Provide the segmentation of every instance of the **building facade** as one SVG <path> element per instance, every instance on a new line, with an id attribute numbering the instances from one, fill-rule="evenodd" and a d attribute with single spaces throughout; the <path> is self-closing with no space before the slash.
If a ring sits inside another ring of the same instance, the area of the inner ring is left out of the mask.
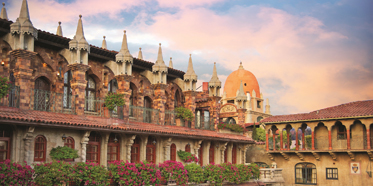
<path id="1" fill-rule="evenodd" d="M 171 63 L 167 67 L 163 60 L 161 44 L 159 44 L 158 55 L 156 62 L 150 62 L 143 59 L 141 49 L 137 58 L 132 56 L 128 50 L 126 30 L 124 32 L 120 51 L 108 50 L 105 38 L 101 47 L 90 45 L 84 37 L 83 19 L 80 14 L 75 36 L 71 39 L 64 37 L 60 22 L 55 34 L 36 29 L 32 24 L 26 0 L 23 0 L 19 16 L 14 23 L 8 19 L 5 7 L 2 8 L 0 23 L 0 36 L 1 58 L 0 75 L 9 78 L 12 87 L 8 96 L 1 99 L 0 116 L 0 141 L 1 147 L 0 162 L 9 159 L 19 162 L 26 161 L 28 164 L 51 161 L 49 153 L 52 148 L 59 146 L 68 146 L 78 151 L 79 158 L 70 161 L 81 162 L 96 162 L 105 166 L 112 161 L 121 160 L 133 162 L 144 161 L 158 163 L 168 160 L 181 161 L 176 155 L 177 150 L 188 151 L 198 156 L 200 165 L 225 162 L 244 163 L 247 146 L 256 143 L 245 134 L 235 133 L 223 133 L 217 130 L 221 106 L 220 84 L 214 64 L 212 77 L 205 91 L 200 92 L 196 91 L 197 76 L 194 71 L 191 55 L 189 59 L 187 73 L 173 68 Z M 109 92 L 123 94 L 125 99 L 125 106 L 116 108 L 112 111 L 105 107 L 103 99 Z M 195 118 L 191 121 L 179 121 L 176 117 L 174 109 L 181 106 L 191 110 Z M 245 114 L 240 114 L 237 124 L 244 125 Z"/>
<path id="2" fill-rule="evenodd" d="M 354 185 L 373 185 L 372 170 L 373 152 L 372 148 L 373 138 L 371 135 L 373 131 L 373 100 L 353 102 L 318 110 L 309 113 L 273 116 L 261 121 L 265 124 L 266 134 L 266 152 L 271 161 L 276 163 L 278 168 L 283 168 L 282 173 L 285 181 L 284 185 L 331 185 L 335 186 Z M 266 158 L 262 158 L 260 161 L 268 162 Z"/>

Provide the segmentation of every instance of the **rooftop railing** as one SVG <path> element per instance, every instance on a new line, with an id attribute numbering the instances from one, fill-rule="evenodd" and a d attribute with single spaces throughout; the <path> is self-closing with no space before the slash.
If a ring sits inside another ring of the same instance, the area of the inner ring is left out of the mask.
<path id="1" fill-rule="evenodd" d="M 19 99 L 20 87 L 18 86 L 11 86 L 9 90 L 7 95 L 4 97 L 0 99 L 0 106 L 5 106 L 19 108 Z"/>
<path id="2" fill-rule="evenodd" d="M 32 91 L 31 89 L 30 102 L 30 110 L 35 110 L 53 112 L 75 114 L 75 96 L 71 95 L 72 94 L 68 95 L 62 93 L 58 93 L 44 90 L 33 89 Z"/>
<path id="3" fill-rule="evenodd" d="M 135 121 L 147 123 L 159 124 L 159 110 L 157 109 L 153 109 L 149 108 L 141 107 L 130 105 L 130 120 Z"/>

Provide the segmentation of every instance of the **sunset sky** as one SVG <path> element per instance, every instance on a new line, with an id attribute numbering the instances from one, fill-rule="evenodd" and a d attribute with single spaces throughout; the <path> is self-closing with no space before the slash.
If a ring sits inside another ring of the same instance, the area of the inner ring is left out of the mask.
<path id="1" fill-rule="evenodd" d="M 109 50 L 119 50 L 123 35 L 123 30 L 127 30 L 129 50 L 133 56 L 137 57 L 139 47 L 142 47 L 144 59 L 155 63 L 158 47 L 158 43 L 162 43 L 164 62 L 168 65 L 169 57 L 173 58 L 174 68 L 186 71 L 190 52 L 191 53 L 195 70 L 198 76 L 198 85 L 210 80 L 214 62 L 217 62 L 217 71 L 223 84 L 230 73 L 237 69 L 241 60 L 245 69 L 251 71 L 257 78 L 264 98 L 269 98 L 272 114 L 290 114 L 311 111 L 352 101 L 373 99 L 373 0 L 206 0 L 96 0 L 28 0 L 31 20 L 35 28 L 55 33 L 58 25 L 58 20 L 62 22 L 63 36 L 70 38 L 74 36 L 78 20 L 78 14 L 82 14 L 85 37 L 90 44 L 101 46 L 102 36 L 106 36 Z M 19 14 L 22 0 L 5 0 L 9 20 L 15 21 Z"/>

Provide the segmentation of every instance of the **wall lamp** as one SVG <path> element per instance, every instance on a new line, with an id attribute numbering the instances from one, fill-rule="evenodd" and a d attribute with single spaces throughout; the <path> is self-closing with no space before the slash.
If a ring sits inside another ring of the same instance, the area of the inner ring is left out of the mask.
<path id="1" fill-rule="evenodd" d="M 66 138 L 67 138 L 65 134 L 62 135 L 62 140 L 66 140 Z"/>

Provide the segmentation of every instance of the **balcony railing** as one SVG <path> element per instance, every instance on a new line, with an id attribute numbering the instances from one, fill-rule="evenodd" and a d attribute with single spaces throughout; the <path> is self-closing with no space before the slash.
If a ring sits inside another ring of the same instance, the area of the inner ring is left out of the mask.
<path id="1" fill-rule="evenodd" d="M 165 124 L 163 125 L 173 125 L 175 126 L 176 124 L 176 120 L 175 122 L 176 115 L 175 111 L 169 110 L 165 110 Z"/>
<path id="2" fill-rule="evenodd" d="M 135 121 L 148 123 L 159 124 L 159 111 L 158 109 L 154 109 L 141 107 L 130 105 L 130 120 Z"/>
<path id="3" fill-rule="evenodd" d="M 4 106 L 13 107 L 19 108 L 19 97 L 20 87 L 18 86 L 11 86 L 11 87 L 8 92 L 7 96 L 4 97 L 0 99 L 0 106 Z"/>
<path id="4" fill-rule="evenodd" d="M 100 116 L 104 116 L 104 99 L 100 98 L 96 98 L 92 96 L 93 97 L 86 97 L 85 100 L 85 107 L 84 114 L 89 115 Z"/>
<path id="5" fill-rule="evenodd" d="M 30 101 L 30 110 L 36 110 L 62 113 L 75 114 L 75 96 L 71 95 L 67 96 L 62 93 L 58 93 L 44 90 L 33 89 L 31 92 Z"/>

